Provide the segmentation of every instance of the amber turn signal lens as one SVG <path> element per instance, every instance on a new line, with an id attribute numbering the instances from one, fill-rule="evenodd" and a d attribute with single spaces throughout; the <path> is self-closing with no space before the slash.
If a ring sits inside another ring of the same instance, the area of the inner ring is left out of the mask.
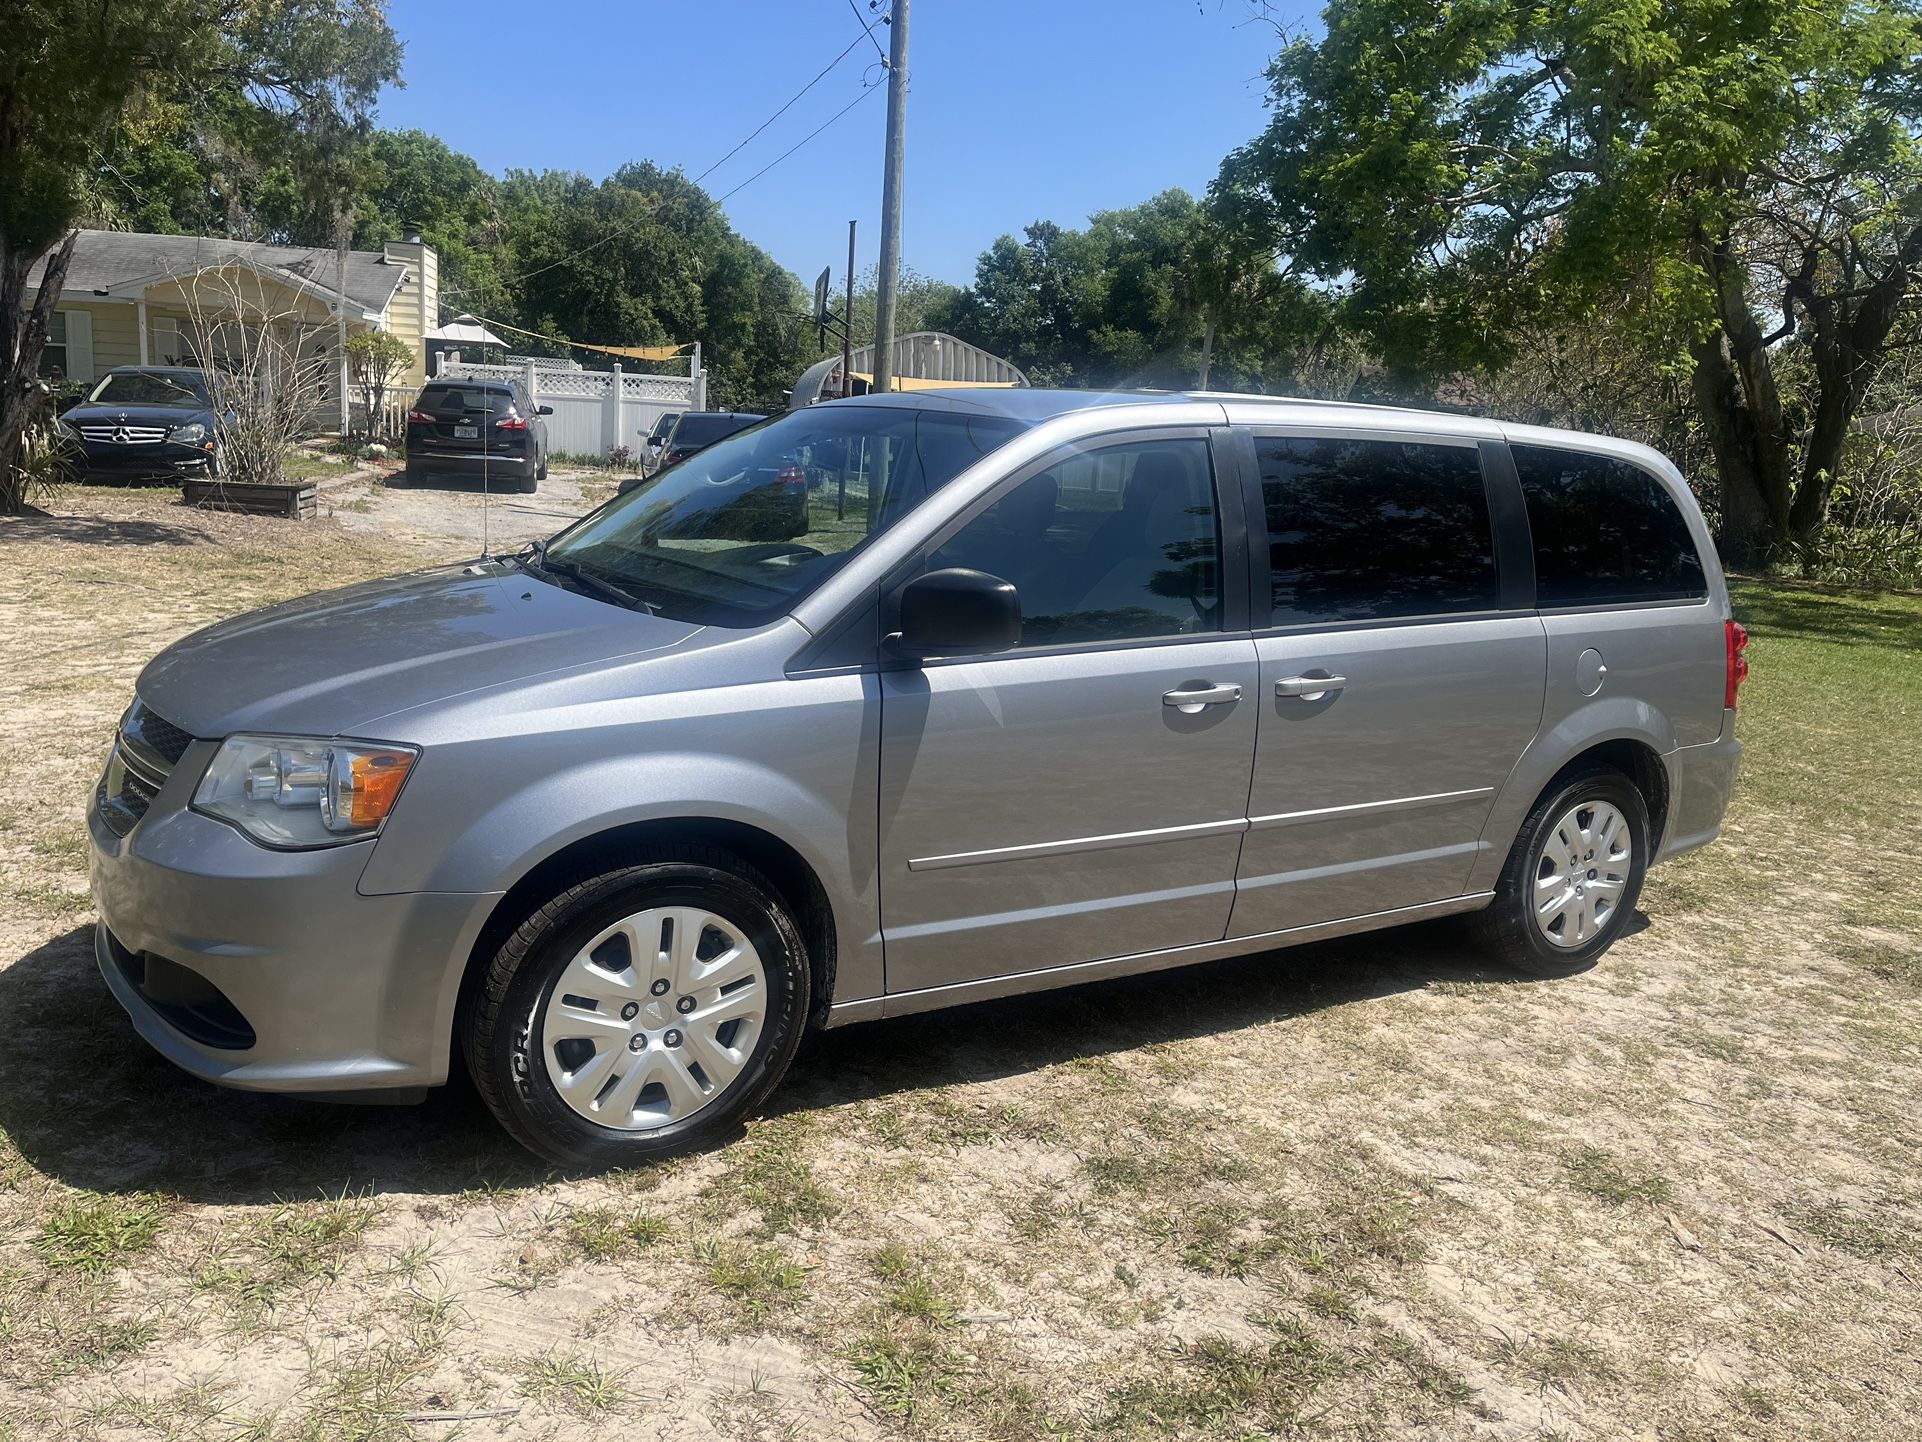
<path id="1" fill-rule="evenodd" d="M 414 759 L 413 754 L 397 751 L 355 754 L 351 760 L 348 781 L 350 804 L 346 811 L 355 827 L 371 827 L 379 825 L 390 811 Z"/>

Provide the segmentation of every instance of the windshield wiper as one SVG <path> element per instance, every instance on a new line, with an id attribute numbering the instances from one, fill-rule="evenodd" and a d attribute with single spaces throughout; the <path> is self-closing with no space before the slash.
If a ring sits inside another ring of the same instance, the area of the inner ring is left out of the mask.
<path id="1" fill-rule="evenodd" d="M 571 561 L 553 559 L 546 555 L 545 542 L 538 542 L 536 568 L 573 581 L 604 598 L 636 610 L 641 610 L 651 615 L 659 615 L 657 607 L 615 583 Z"/>

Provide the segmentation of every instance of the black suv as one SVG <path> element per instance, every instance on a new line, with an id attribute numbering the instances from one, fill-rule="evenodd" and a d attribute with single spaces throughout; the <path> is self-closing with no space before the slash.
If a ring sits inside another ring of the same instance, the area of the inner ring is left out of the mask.
<path id="1" fill-rule="evenodd" d="M 548 441 L 544 417 L 553 413 L 551 407 L 533 405 L 520 382 L 504 380 L 436 380 L 424 386 L 407 418 L 405 479 L 410 483 L 437 474 L 457 474 L 465 477 L 496 476 L 512 481 L 521 493 L 533 493 L 547 473 Z"/>

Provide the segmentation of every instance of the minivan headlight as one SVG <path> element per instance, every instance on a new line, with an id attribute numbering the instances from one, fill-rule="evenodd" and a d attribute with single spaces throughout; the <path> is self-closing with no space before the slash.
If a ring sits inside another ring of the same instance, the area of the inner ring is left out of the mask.
<path id="1" fill-rule="evenodd" d="M 193 796 L 194 809 L 229 822 L 257 841 L 270 846 L 304 848 L 333 845 L 374 835 L 389 814 L 418 753 L 416 748 L 389 744 L 238 734 L 224 741 Z"/>

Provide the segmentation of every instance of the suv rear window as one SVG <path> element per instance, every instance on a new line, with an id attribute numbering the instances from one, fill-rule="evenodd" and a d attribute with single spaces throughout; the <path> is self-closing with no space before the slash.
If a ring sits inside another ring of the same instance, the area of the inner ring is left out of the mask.
<path id="1" fill-rule="evenodd" d="M 728 413 L 684 414 L 673 437 L 676 444 L 709 444 L 759 421 L 761 417 L 744 417 Z"/>
<path id="2" fill-rule="evenodd" d="M 428 385 L 421 393 L 418 405 L 421 410 L 431 412 L 452 411 L 479 412 L 484 410 L 505 411 L 513 404 L 513 392 L 505 387 L 440 385 Z"/>
<path id="3" fill-rule="evenodd" d="M 1657 478 L 1632 463 L 1619 459 L 1549 447 L 1517 445 L 1511 447 L 1524 497 L 1533 540 L 1539 607 L 1555 607 L 1704 598 L 1708 592 L 1702 562 L 1675 498 Z"/>
<path id="4" fill-rule="evenodd" d="M 1489 509 L 1477 450 L 1473 447 L 1394 441 L 1257 435 L 1255 439 L 1270 546 L 1273 625 L 1404 617 L 1496 610 L 1500 599 Z"/>

